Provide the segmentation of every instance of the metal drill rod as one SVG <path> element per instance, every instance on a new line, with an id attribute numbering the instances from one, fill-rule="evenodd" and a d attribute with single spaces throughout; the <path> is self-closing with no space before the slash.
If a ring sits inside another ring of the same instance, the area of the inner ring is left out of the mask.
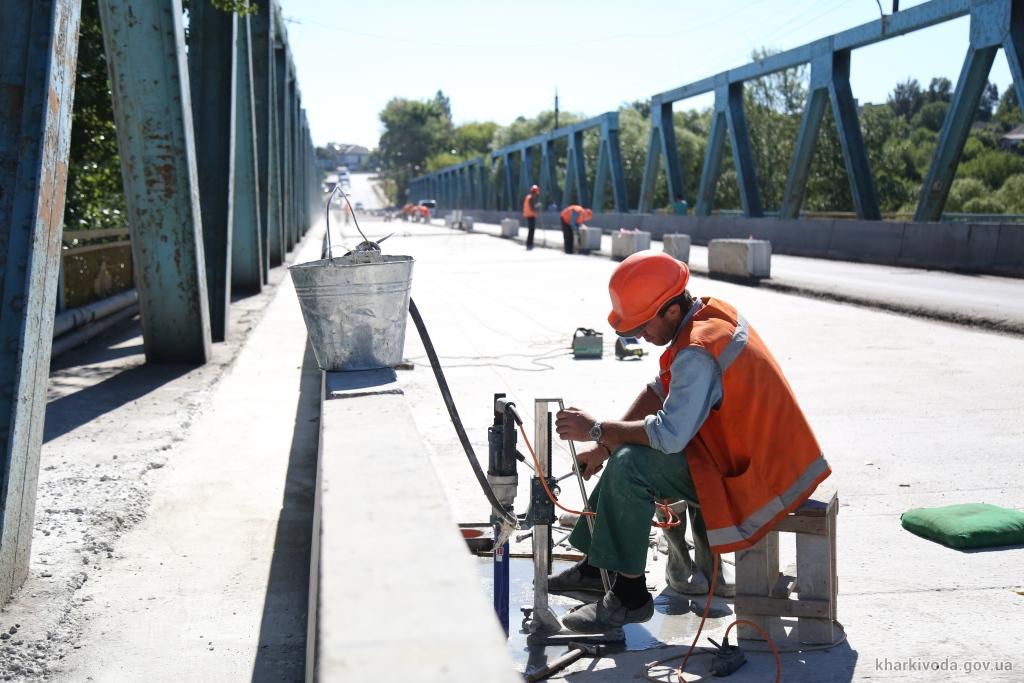
<path id="1" fill-rule="evenodd" d="M 573 462 L 573 472 L 577 475 L 577 479 L 582 497 L 584 512 L 591 512 L 588 498 L 581 470 L 578 461 L 573 440 L 568 440 L 569 449 Z M 606 593 L 611 590 L 611 583 L 606 569 L 600 568 L 603 587 Z M 583 516 L 587 522 L 591 540 L 593 540 L 594 524 L 592 515 L 584 514 Z M 559 405 L 560 411 L 565 411 L 564 402 L 562 398 L 558 398 L 557 401 Z"/>

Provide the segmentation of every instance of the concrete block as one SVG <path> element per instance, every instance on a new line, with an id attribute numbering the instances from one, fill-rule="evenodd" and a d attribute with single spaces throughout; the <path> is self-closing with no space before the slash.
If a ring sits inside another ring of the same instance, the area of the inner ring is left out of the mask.
<path id="1" fill-rule="evenodd" d="M 714 239 L 708 243 L 708 267 L 710 275 L 730 278 L 751 279 L 770 278 L 771 243 L 763 240 L 739 239 Z"/>
<path id="2" fill-rule="evenodd" d="M 651 233 L 637 230 L 620 230 L 612 233 L 612 258 L 615 260 L 621 260 L 638 251 L 650 249 L 651 239 Z"/>
<path id="3" fill-rule="evenodd" d="M 688 264 L 691 244 L 691 239 L 689 235 L 685 234 L 667 234 L 662 237 L 664 251 L 678 260 Z"/>
<path id="4" fill-rule="evenodd" d="M 501 220 L 500 227 L 501 225 L 501 236 L 504 238 L 517 238 L 519 235 L 520 225 L 518 219 L 506 218 Z"/>
<path id="5" fill-rule="evenodd" d="M 461 228 L 468 232 L 473 231 L 474 221 L 474 216 L 463 216 L 461 220 Z"/>
<path id="6" fill-rule="evenodd" d="M 593 251 L 600 251 L 602 231 L 600 228 L 592 227 L 584 225 L 579 227 L 579 252 L 586 253 Z"/>

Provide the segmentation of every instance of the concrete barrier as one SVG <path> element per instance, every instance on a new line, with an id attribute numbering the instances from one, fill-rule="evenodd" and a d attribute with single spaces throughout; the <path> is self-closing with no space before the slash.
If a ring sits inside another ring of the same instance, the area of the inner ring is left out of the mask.
<path id="1" fill-rule="evenodd" d="M 319 595 L 311 596 L 310 641 L 313 645 L 307 652 L 307 681 L 366 681 L 395 680 L 415 671 L 415 680 L 427 683 L 470 681 L 521 682 L 492 606 L 482 592 L 476 562 L 464 543 L 436 472 L 423 451 L 423 441 L 393 369 L 324 374 L 319 465 L 317 488 L 319 533 L 314 534 L 315 581 L 310 585 Z M 394 557 L 386 558 L 389 541 L 399 548 Z M 384 504 L 388 501 L 411 501 L 413 506 Z"/>
<path id="2" fill-rule="evenodd" d="M 688 264 L 691 244 L 691 239 L 689 235 L 685 234 L 667 234 L 662 237 L 663 247 L 664 251 L 678 260 Z"/>
<path id="3" fill-rule="evenodd" d="M 602 229 L 584 225 L 579 227 L 578 231 L 579 239 L 579 249 L 580 253 L 588 253 L 592 251 L 600 251 L 601 247 L 601 243 Z"/>
<path id="4" fill-rule="evenodd" d="M 612 258 L 615 260 L 621 260 L 638 251 L 649 249 L 651 244 L 651 233 L 637 230 L 619 230 L 612 233 Z"/>
<path id="5" fill-rule="evenodd" d="M 504 238 L 517 238 L 519 235 L 520 225 L 518 219 L 506 218 L 501 220 L 500 227 L 501 225 L 501 236 Z"/>
<path id="6" fill-rule="evenodd" d="M 463 216 L 460 223 L 462 229 L 468 232 L 473 231 L 474 223 L 474 216 Z"/>
<path id="7" fill-rule="evenodd" d="M 958 272 L 985 273 L 1024 278 L 1024 224 L 1012 223 L 959 224 L 953 223 L 911 223 L 824 218 L 781 219 L 715 215 L 707 216 L 661 214 L 595 213 L 587 226 L 603 228 L 605 232 L 626 228 L 636 228 L 651 233 L 652 239 L 662 239 L 666 234 L 687 233 L 693 245 L 707 245 L 712 239 L 749 238 L 771 241 L 773 253 L 828 259 L 935 269 Z M 497 224 L 504 218 L 515 218 L 519 213 L 512 211 L 487 210 L 474 212 L 480 221 Z M 543 212 L 540 223 L 550 226 L 559 224 L 557 213 Z"/>
<path id="8" fill-rule="evenodd" d="M 708 243 L 708 269 L 710 275 L 745 280 L 752 280 L 770 278 L 771 243 L 764 240 L 738 239 L 715 239 Z"/>

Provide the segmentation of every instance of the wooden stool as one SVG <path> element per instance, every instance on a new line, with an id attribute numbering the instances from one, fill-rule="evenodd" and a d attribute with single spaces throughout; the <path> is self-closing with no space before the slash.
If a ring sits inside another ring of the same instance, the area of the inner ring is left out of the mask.
<path id="1" fill-rule="evenodd" d="M 781 617 L 797 617 L 797 633 L 802 644 L 825 644 L 834 642 L 834 621 L 836 617 L 837 589 L 836 560 L 836 520 L 838 508 L 837 494 L 833 492 L 820 498 L 826 500 L 808 499 L 796 511 L 781 519 L 768 534 L 752 548 L 736 552 L 736 587 L 735 610 L 737 617 L 755 623 L 776 640 L 786 638 Z M 796 571 L 794 577 L 779 571 L 779 531 L 796 534 Z M 739 637 L 761 640 L 756 630 L 740 623 Z M 798 594 L 798 599 L 791 598 L 792 593 Z"/>

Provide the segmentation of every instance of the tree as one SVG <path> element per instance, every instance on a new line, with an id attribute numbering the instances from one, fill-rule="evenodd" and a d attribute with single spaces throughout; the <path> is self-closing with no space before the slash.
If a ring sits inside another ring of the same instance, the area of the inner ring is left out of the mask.
<path id="1" fill-rule="evenodd" d="M 934 100 L 925 104 L 912 119 L 912 125 L 926 128 L 931 131 L 936 132 L 940 131 L 945 120 L 949 105 L 947 102 L 940 100 Z"/>
<path id="2" fill-rule="evenodd" d="M 102 32 L 97 2 L 82 2 L 74 104 L 69 155 L 68 178 L 64 223 L 67 230 L 126 228 L 125 203 Z"/>
<path id="3" fill-rule="evenodd" d="M 919 83 L 916 79 L 909 79 L 904 82 L 898 83 L 892 93 L 888 98 L 887 102 L 896 114 L 908 121 L 914 116 L 925 102 L 924 96 Z"/>
<path id="4" fill-rule="evenodd" d="M 451 121 L 441 103 L 436 99 L 421 101 L 393 97 L 379 116 L 384 128 L 379 144 L 379 150 L 384 175 L 395 181 L 396 191 L 404 193 L 410 179 L 426 171 L 426 162 L 428 158 L 446 149 L 452 133 Z M 404 199 L 404 195 L 391 198 L 397 202 Z"/>
<path id="5" fill-rule="evenodd" d="M 1021 110 L 1018 104 L 1016 94 L 1012 82 L 1006 89 L 1001 96 L 994 116 L 994 120 L 1002 132 L 1006 132 L 1018 125 L 1022 124 L 1022 117 Z"/>
<path id="6" fill-rule="evenodd" d="M 925 97 L 925 103 L 940 102 L 950 103 L 952 97 L 952 83 L 948 78 L 942 77 L 931 78 Z"/>
<path id="7" fill-rule="evenodd" d="M 993 114 L 993 110 L 999 101 L 999 94 L 997 86 L 993 82 L 988 82 L 982 93 L 976 115 L 976 120 L 984 122 L 991 121 Z"/>

